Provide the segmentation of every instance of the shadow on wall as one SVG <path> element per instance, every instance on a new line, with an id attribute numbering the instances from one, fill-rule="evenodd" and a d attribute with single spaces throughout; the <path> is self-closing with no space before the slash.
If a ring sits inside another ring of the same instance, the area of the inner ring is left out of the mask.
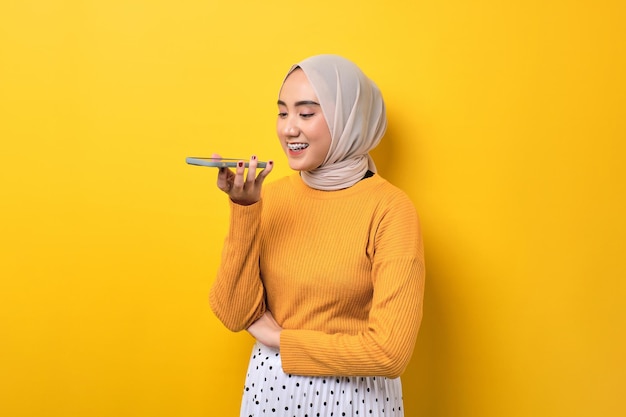
<path id="1" fill-rule="evenodd" d="M 412 359 L 402 377 L 405 412 L 406 417 L 415 417 L 422 416 L 435 417 L 449 415 L 450 409 L 455 409 L 454 399 L 461 381 L 450 378 L 450 374 L 459 374 L 450 371 L 453 342 L 451 338 L 453 319 L 450 315 L 450 309 L 446 307 L 445 282 L 450 282 L 450 278 L 444 276 L 446 270 L 445 263 L 451 261 L 447 255 L 437 256 L 444 253 L 445 243 L 438 244 L 436 236 L 428 236 L 426 231 L 438 229 L 433 225 L 427 227 L 423 224 L 426 264 L 426 280 L 423 319 Z M 416 193 L 415 186 L 406 188 L 401 185 L 409 181 L 409 185 L 415 185 L 406 176 L 405 168 L 393 164 L 398 161 L 398 152 L 403 152 L 394 144 L 403 143 L 395 126 L 406 126 L 402 121 L 390 120 L 388 130 L 380 144 L 371 154 L 375 161 L 379 174 L 392 183 L 404 189 L 414 201 L 419 201 L 419 197 Z"/>
<path id="2" fill-rule="evenodd" d="M 428 416 L 433 417 L 449 415 L 449 409 L 453 406 L 456 388 L 460 381 L 454 381 L 449 378 L 450 357 L 452 346 L 450 323 L 450 318 L 446 312 L 446 303 L 443 289 L 441 284 L 444 280 L 442 276 L 444 269 L 434 256 L 426 256 L 426 280 L 424 304 L 424 315 L 412 359 L 402 378 L 406 417 Z M 427 255 L 432 255 L 432 251 L 426 251 Z M 432 248 L 432 244 L 427 247 Z"/>

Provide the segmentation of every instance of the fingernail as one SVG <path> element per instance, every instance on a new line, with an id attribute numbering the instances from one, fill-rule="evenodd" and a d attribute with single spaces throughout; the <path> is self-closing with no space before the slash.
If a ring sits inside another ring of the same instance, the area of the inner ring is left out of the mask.
<path id="1" fill-rule="evenodd" d="M 252 160 L 256 160 L 257 156 L 256 158 L 256 155 L 253 155 L 251 158 Z"/>
<path id="2" fill-rule="evenodd" d="M 273 165 L 274 162 L 271 160 L 269 161 L 268 162 L 269 165 Z"/>
<path id="3" fill-rule="evenodd" d="M 242 167 L 243 166 L 243 162 L 238 162 L 238 167 Z"/>

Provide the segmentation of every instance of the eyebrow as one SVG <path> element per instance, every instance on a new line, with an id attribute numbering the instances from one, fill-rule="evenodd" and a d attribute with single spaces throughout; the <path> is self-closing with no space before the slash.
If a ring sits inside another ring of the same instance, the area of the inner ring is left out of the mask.
<path id="1" fill-rule="evenodd" d="M 314 105 L 319 106 L 320 104 L 314 101 L 310 100 L 303 100 L 295 103 L 296 108 L 297 107 L 299 106 L 310 105 Z M 277 104 L 280 105 L 286 106 L 286 103 L 281 100 L 278 100 Z"/>

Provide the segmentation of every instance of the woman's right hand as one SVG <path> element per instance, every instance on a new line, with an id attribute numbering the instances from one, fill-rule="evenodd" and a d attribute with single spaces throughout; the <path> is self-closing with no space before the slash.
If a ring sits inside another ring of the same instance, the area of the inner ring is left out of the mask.
<path id="1" fill-rule="evenodd" d="M 262 183 L 267 176 L 272 170 L 273 166 L 273 161 L 269 161 L 264 169 L 256 176 L 257 162 L 257 158 L 253 155 L 250 159 L 247 174 L 245 172 L 245 165 L 243 161 L 239 161 L 237 166 L 234 172 L 228 168 L 219 168 L 217 183 L 218 188 L 229 195 L 230 198 L 234 203 L 242 205 L 250 205 L 260 201 Z M 220 159 L 221 156 L 213 153 L 212 158 Z"/>
<path id="2" fill-rule="evenodd" d="M 266 346 L 271 347 L 276 349 L 280 349 L 280 336 L 283 329 L 277 322 L 269 310 L 267 310 L 258 320 L 248 327 L 247 331 L 258 341 Z"/>

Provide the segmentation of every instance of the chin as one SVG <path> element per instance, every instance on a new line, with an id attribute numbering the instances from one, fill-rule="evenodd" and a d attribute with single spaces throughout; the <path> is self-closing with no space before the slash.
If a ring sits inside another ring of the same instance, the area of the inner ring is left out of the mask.
<path id="1" fill-rule="evenodd" d="M 289 165 L 292 170 L 297 171 L 306 171 L 307 169 L 302 167 L 302 164 L 296 163 L 290 163 Z"/>
<path id="2" fill-rule="evenodd" d="M 312 171 L 320 167 L 323 163 L 323 158 L 316 158 L 315 155 L 302 155 L 292 156 L 286 151 L 287 161 L 289 166 L 292 170 L 297 171 Z"/>
<path id="3" fill-rule="evenodd" d="M 301 160 L 295 160 L 291 158 L 288 157 L 288 164 L 291 169 L 295 171 L 301 171 L 306 170 L 305 164 L 303 164 Z"/>

